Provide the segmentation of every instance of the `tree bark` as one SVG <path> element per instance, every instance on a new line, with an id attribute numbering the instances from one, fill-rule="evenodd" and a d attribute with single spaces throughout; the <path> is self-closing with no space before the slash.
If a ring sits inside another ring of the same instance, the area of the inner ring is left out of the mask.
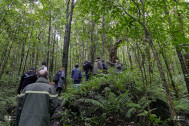
<path id="1" fill-rule="evenodd" d="M 106 48 L 104 46 L 105 42 L 105 35 L 104 31 L 105 33 L 105 28 L 104 17 L 105 9 L 102 17 L 102 26 L 103 30 L 102 39 L 102 59 L 106 58 L 105 57 L 105 53 L 104 55 L 105 51 L 104 49 Z"/>
<path id="2" fill-rule="evenodd" d="M 117 55 L 117 51 L 119 47 L 119 43 L 120 44 L 125 40 L 122 39 L 118 41 L 113 45 L 112 46 L 110 50 L 109 49 L 109 54 L 110 62 L 116 62 L 117 58 L 118 59 Z"/>
<path id="3" fill-rule="evenodd" d="M 24 58 L 25 50 L 25 46 L 26 38 L 23 38 L 22 50 L 21 55 L 21 59 L 19 69 L 18 74 L 20 77 L 20 73 L 21 71 L 22 65 Z"/>
<path id="4" fill-rule="evenodd" d="M 47 49 L 48 47 L 47 54 L 47 61 L 46 59 L 47 68 L 50 68 L 48 67 L 49 65 L 49 61 L 50 47 L 50 43 L 51 29 L 51 10 L 49 10 L 50 15 L 49 18 L 49 25 L 48 38 L 48 42 Z"/>
<path id="5" fill-rule="evenodd" d="M 66 91 L 67 83 L 66 81 L 67 73 L 68 57 L 69 47 L 70 36 L 71 30 L 71 25 L 73 12 L 74 6 L 74 0 L 72 0 L 71 6 L 70 19 L 69 18 L 69 6 L 70 0 L 68 0 L 67 7 L 67 13 L 66 17 L 67 21 L 65 28 L 64 44 L 63 51 L 62 65 L 65 69 L 65 77 L 64 81 L 65 85 L 65 89 Z"/>
<path id="6" fill-rule="evenodd" d="M 95 46 L 94 37 L 94 30 L 95 24 L 96 23 L 92 22 L 91 36 L 91 40 L 90 51 L 91 63 L 94 64 L 95 60 L 96 44 Z"/>

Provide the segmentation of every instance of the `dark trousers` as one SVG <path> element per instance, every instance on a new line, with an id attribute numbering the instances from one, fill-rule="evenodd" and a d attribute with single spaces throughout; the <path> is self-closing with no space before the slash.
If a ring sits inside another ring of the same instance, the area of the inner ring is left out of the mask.
<path id="1" fill-rule="evenodd" d="M 59 86 L 56 90 L 58 94 L 59 97 L 61 92 L 62 92 L 62 88 L 60 87 Z"/>

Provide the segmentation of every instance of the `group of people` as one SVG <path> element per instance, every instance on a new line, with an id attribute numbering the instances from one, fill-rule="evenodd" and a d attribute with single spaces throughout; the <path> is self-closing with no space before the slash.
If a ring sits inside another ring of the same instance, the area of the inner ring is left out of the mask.
<path id="1" fill-rule="evenodd" d="M 17 93 L 18 103 L 16 119 L 16 126 L 37 126 L 41 125 L 48 126 L 50 125 L 50 118 L 53 114 L 59 102 L 58 97 L 61 94 L 65 77 L 65 69 L 62 67 L 55 75 L 53 79 L 54 83 L 55 82 L 54 86 L 49 80 L 49 76 L 46 64 L 47 63 L 43 62 L 41 67 L 38 69 L 37 74 L 34 67 L 31 67 L 28 72 L 24 73 L 21 78 L 20 83 L 18 87 Z M 83 65 L 83 69 L 85 74 L 85 80 L 88 81 L 93 74 L 95 76 L 102 73 L 107 74 L 108 67 L 104 60 L 100 60 L 100 57 L 97 57 L 93 66 L 90 61 L 86 61 Z M 79 63 L 76 63 L 74 69 L 72 69 L 71 74 L 71 78 L 73 81 L 73 88 L 76 88 L 76 85 L 79 85 L 81 81 L 82 77 L 82 72 L 79 67 Z M 118 60 L 116 60 L 116 63 L 112 63 L 108 61 L 107 61 L 110 65 L 115 66 L 116 72 L 116 73 L 120 72 L 120 71 L 122 67 Z M 80 86 L 77 86 L 79 92 Z"/>
<path id="2" fill-rule="evenodd" d="M 47 69 L 45 63 L 42 63 L 42 67 L 38 70 L 36 75 L 35 68 L 31 67 L 28 72 L 23 74 L 17 91 L 18 96 L 17 94 L 18 103 L 16 115 L 16 126 L 50 126 L 50 119 L 59 103 L 58 96 L 56 90 L 49 81 L 48 79 L 49 77 Z"/>

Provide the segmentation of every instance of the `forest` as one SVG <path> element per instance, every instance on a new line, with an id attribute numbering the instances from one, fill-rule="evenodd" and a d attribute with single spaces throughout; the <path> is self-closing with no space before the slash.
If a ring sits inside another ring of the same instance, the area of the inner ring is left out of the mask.
<path id="1" fill-rule="evenodd" d="M 46 61 L 49 74 L 49 81 L 53 82 L 54 75 L 63 67 L 65 68 L 65 77 L 63 90 L 59 98 L 60 102 L 51 120 L 51 126 L 189 126 L 189 0 L 1 0 L 0 3 L 0 126 L 14 126 L 17 103 L 17 89 L 22 75 L 29 70 L 30 67 L 40 68 L 42 62 Z M 85 81 L 85 74 L 83 68 L 83 63 L 88 60 L 93 65 L 98 56 L 108 64 L 108 74 L 100 74 L 100 76 L 92 76 L 89 81 Z M 81 87 L 80 92 L 73 88 L 73 83 L 71 77 L 71 72 L 77 62 L 82 73 Z M 115 63 L 118 59 L 123 67 L 119 74 L 115 74 L 115 68 L 107 63 L 110 62 Z"/>

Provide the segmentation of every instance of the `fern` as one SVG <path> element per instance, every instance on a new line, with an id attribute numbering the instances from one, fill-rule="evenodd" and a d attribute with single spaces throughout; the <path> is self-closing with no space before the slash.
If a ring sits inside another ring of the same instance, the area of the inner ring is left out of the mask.
<path id="1" fill-rule="evenodd" d="M 93 99 L 83 98 L 79 99 L 77 102 L 85 103 L 89 104 L 102 108 L 104 108 L 104 105 L 98 101 Z"/>

